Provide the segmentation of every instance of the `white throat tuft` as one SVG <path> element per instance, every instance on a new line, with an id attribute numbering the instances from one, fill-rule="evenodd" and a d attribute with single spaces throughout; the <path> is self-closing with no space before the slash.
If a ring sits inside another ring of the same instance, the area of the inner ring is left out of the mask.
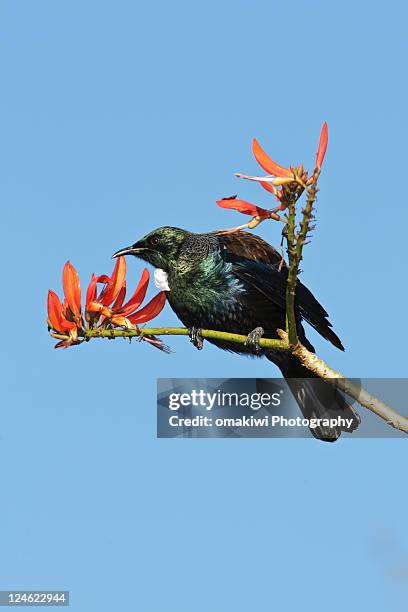
<path id="1" fill-rule="evenodd" d="M 168 276 L 166 272 L 162 269 L 155 269 L 154 276 L 154 281 L 157 288 L 162 291 L 170 291 L 170 288 L 168 282 Z"/>

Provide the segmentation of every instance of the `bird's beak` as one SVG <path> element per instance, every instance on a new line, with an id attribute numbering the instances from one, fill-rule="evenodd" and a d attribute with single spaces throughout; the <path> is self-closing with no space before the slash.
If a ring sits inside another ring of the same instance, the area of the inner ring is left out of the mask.
<path id="1" fill-rule="evenodd" d="M 127 247 L 119 250 L 112 255 L 112 258 L 116 258 L 121 256 L 130 255 L 134 255 L 136 256 L 140 254 L 146 248 L 141 246 L 136 243 L 132 246 Z"/>

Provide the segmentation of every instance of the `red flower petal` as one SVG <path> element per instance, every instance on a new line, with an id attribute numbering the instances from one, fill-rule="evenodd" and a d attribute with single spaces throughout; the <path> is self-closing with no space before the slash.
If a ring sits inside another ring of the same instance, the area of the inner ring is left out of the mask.
<path id="1" fill-rule="evenodd" d="M 265 171 L 274 176 L 291 177 L 294 175 L 290 170 L 283 167 L 278 164 L 271 159 L 261 147 L 256 139 L 253 139 L 252 146 L 253 153 L 256 159 L 259 164 Z"/>
<path id="2" fill-rule="evenodd" d="M 81 313 L 81 292 L 79 278 L 75 269 L 68 260 L 63 268 L 63 278 L 62 280 L 64 293 L 66 301 L 71 311 L 75 317 L 79 317 Z"/>
<path id="3" fill-rule="evenodd" d="M 61 323 L 62 315 L 62 311 L 63 307 L 61 302 L 56 293 L 49 289 L 48 294 L 47 304 L 48 312 L 48 319 L 50 327 L 57 331 L 63 331 Z"/>
<path id="4" fill-rule="evenodd" d="M 92 273 L 91 281 L 90 282 L 87 289 L 86 298 L 86 308 L 88 307 L 89 303 L 95 301 L 96 299 L 96 293 L 98 278 Z"/>
<path id="5" fill-rule="evenodd" d="M 271 193 L 276 197 L 279 197 L 278 194 L 279 193 L 277 189 L 274 185 L 267 183 L 263 182 L 259 182 L 260 185 L 266 190 Z"/>
<path id="6" fill-rule="evenodd" d="M 280 200 L 282 196 L 282 191 L 278 189 L 276 189 L 273 185 L 266 183 L 262 182 L 258 183 L 266 190 L 269 192 L 271 192 L 280 202 Z"/>
<path id="7" fill-rule="evenodd" d="M 126 272 L 126 259 L 122 256 L 117 259 L 112 275 L 103 291 L 98 299 L 103 305 L 108 306 L 115 300 L 122 287 L 125 280 Z"/>
<path id="8" fill-rule="evenodd" d="M 97 278 L 97 283 L 109 283 L 110 279 L 110 277 L 108 275 L 104 274 L 103 275 L 99 275 Z"/>
<path id="9" fill-rule="evenodd" d="M 120 309 L 120 313 L 125 317 L 129 315 L 138 308 L 143 301 L 145 297 L 149 283 L 150 275 L 147 269 L 145 268 L 142 273 L 142 275 L 138 285 L 134 293 L 127 303 Z"/>
<path id="10" fill-rule="evenodd" d="M 154 318 L 161 312 L 164 307 L 166 300 L 166 296 L 165 292 L 160 292 L 145 306 L 139 311 L 132 315 L 127 318 L 133 324 L 137 324 L 146 322 Z"/>
<path id="11" fill-rule="evenodd" d="M 316 157 L 316 168 L 320 168 L 324 160 L 327 148 L 328 142 L 328 126 L 326 122 L 324 122 L 321 131 L 318 149 Z"/>
<path id="12" fill-rule="evenodd" d="M 237 199 L 234 197 L 229 198 L 224 198 L 217 201 L 217 205 L 223 208 L 227 208 L 236 210 L 244 214 L 255 216 L 265 217 L 269 217 L 269 212 L 265 209 L 243 200 Z"/>
<path id="13" fill-rule="evenodd" d="M 122 286 L 114 303 L 112 306 L 112 311 L 118 310 L 121 308 L 126 295 L 126 281 L 124 281 Z"/>
<path id="14" fill-rule="evenodd" d="M 59 332 L 65 332 L 76 329 L 77 327 L 75 323 L 71 321 L 68 321 L 64 315 L 64 306 L 61 302 L 57 295 L 53 291 L 49 290 L 48 295 L 48 320 L 51 327 L 55 330 Z"/>

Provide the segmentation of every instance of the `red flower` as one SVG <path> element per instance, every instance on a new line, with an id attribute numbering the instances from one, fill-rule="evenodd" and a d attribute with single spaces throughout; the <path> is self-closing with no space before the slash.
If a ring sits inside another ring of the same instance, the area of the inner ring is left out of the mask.
<path id="1" fill-rule="evenodd" d="M 257 140 L 253 138 L 252 148 L 255 158 L 259 164 L 270 175 L 266 176 L 250 176 L 239 173 L 236 174 L 237 177 L 258 182 L 261 186 L 280 200 L 282 196 L 282 191 L 276 188 L 290 183 L 295 180 L 294 173 L 294 167 L 286 168 L 280 165 L 269 157 L 259 144 Z M 326 121 L 322 127 L 316 159 L 316 168 L 319 170 L 323 162 L 327 147 L 328 139 L 328 129 Z M 309 186 L 314 180 L 312 175 L 308 180 L 307 173 L 301 170 L 301 178 Z M 284 210 L 286 206 L 281 206 L 279 210 Z"/>
<path id="2" fill-rule="evenodd" d="M 78 344 L 78 330 L 83 328 L 83 321 L 81 311 L 81 292 L 78 273 L 68 260 L 63 269 L 62 281 L 64 292 L 64 303 L 62 304 L 57 295 L 51 289 L 48 293 L 48 325 L 55 331 L 67 335 L 67 339 L 57 344 L 57 347 L 62 346 L 66 347 L 72 344 Z"/>
<path id="3" fill-rule="evenodd" d="M 135 328 L 136 324 L 144 323 L 156 317 L 164 307 L 166 299 L 165 292 L 160 292 L 142 308 L 138 310 L 146 295 L 150 276 L 148 270 L 144 269 L 139 283 L 135 291 L 128 301 L 124 304 L 126 293 L 126 262 L 124 257 L 118 257 L 111 277 L 105 275 L 95 276 L 93 273 L 86 294 L 86 328 L 81 313 L 81 292 L 78 274 L 73 266 L 68 261 L 64 267 L 63 274 L 64 305 L 53 291 L 48 291 L 48 324 L 57 334 L 67 336 L 55 347 L 65 347 L 82 342 L 81 337 L 87 328 L 106 327 L 116 327 Z M 147 335 L 144 339 L 154 345 L 166 350 L 165 346 L 160 340 Z M 101 291 L 97 296 L 97 284 L 105 284 Z"/>

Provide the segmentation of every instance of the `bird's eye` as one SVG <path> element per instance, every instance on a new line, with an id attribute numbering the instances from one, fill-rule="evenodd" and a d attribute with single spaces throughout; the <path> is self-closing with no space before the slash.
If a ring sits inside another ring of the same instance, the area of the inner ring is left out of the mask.
<path id="1" fill-rule="evenodd" d="M 150 243 L 152 246 L 156 246 L 158 245 L 160 241 L 158 237 L 156 236 L 154 236 L 150 238 Z"/>

